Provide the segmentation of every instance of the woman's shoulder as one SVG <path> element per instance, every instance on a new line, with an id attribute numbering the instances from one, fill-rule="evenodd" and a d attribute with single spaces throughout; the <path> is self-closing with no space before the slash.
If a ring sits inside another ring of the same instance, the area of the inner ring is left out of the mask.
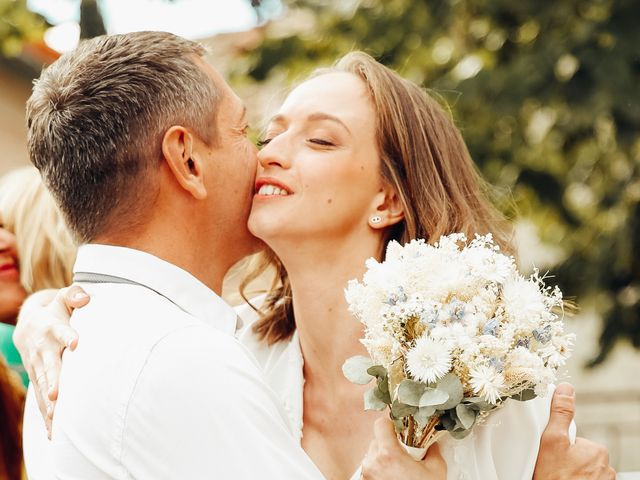
<path id="1" fill-rule="evenodd" d="M 291 344 L 291 340 L 282 341 L 270 344 L 255 333 L 253 329 L 255 322 L 259 320 L 260 316 L 256 309 L 259 309 L 267 295 L 262 295 L 257 297 L 250 299 L 249 303 L 244 303 L 234 308 L 240 320 L 240 328 L 236 331 L 236 336 L 240 343 L 244 345 L 253 355 L 263 369 L 267 369 L 271 365 L 276 364 L 285 355 L 286 355 Z"/>

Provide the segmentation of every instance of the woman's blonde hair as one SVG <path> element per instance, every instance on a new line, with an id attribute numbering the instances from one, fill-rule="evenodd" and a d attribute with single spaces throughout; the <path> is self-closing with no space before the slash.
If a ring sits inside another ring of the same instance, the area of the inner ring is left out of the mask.
<path id="1" fill-rule="evenodd" d="M 395 190 L 403 206 L 404 220 L 388 230 L 385 245 L 392 239 L 404 243 L 418 237 L 434 243 L 443 235 L 461 231 L 471 238 L 475 233 L 482 234 L 491 233 L 504 251 L 512 252 L 510 226 L 487 198 L 487 188 L 470 156 L 460 132 L 447 111 L 423 89 L 378 62 L 366 53 L 353 51 L 340 59 L 333 68 L 317 70 L 313 76 L 334 72 L 346 72 L 356 75 L 366 84 L 376 115 L 376 129 L 377 147 L 381 162 L 381 175 Z M 246 286 L 270 267 L 275 270 L 275 277 L 264 303 L 258 311 L 261 317 L 252 327 L 259 337 L 271 344 L 289 338 L 295 330 L 290 286 L 286 270 L 273 251 L 266 251 L 261 257 L 258 264 L 247 276 L 240 286 L 242 296 L 247 300 L 245 293 Z"/>
<path id="2" fill-rule="evenodd" d="M 29 293 L 48 288 L 61 288 L 70 284 L 72 279 L 72 270 L 77 248 L 52 197 L 44 185 L 37 169 L 33 167 L 26 167 L 10 172 L 0 180 L 0 217 L 3 227 L 15 234 L 19 259 L 22 285 Z"/>

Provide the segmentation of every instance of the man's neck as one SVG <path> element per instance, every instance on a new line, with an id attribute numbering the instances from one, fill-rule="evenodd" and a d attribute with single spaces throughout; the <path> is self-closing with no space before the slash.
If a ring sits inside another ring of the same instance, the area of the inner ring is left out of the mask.
<path id="1" fill-rule="evenodd" d="M 156 232 L 148 231 L 134 235 L 106 235 L 95 238 L 91 243 L 95 243 L 130 248 L 150 254 L 174 265 L 188 272 L 217 294 L 221 295 L 223 278 L 234 262 L 214 253 L 222 250 L 212 244 L 203 249 L 203 244 L 195 242 L 193 238 L 187 238 L 174 232 Z"/>

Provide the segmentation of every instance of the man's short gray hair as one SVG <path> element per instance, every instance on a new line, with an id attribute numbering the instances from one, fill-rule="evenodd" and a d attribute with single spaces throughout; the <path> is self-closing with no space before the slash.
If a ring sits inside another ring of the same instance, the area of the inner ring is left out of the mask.
<path id="1" fill-rule="evenodd" d="M 204 142 L 212 145 L 219 96 L 214 83 L 196 60 L 206 52 L 199 44 L 165 32 L 137 32 L 128 34 L 98 37 L 81 43 L 77 49 L 62 56 L 42 73 L 27 104 L 28 144 L 31 161 L 40 170 L 47 185 L 58 202 L 70 228 L 80 242 L 87 242 L 117 226 L 135 225 L 145 213 L 155 193 L 153 184 L 145 183 L 146 179 L 156 177 L 143 174 L 159 166 L 162 159 L 162 139 L 167 129 L 174 125 L 181 125 L 192 130 Z"/>

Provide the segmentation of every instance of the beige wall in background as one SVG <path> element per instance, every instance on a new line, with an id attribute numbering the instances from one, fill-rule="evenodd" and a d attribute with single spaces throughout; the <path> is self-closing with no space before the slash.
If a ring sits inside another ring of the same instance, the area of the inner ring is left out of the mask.
<path id="1" fill-rule="evenodd" d="M 0 176 L 5 174 L 11 169 L 29 164 L 26 143 L 25 108 L 25 103 L 31 92 L 30 82 L 21 77 L 15 76 L 4 70 L 0 70 Z"/>

